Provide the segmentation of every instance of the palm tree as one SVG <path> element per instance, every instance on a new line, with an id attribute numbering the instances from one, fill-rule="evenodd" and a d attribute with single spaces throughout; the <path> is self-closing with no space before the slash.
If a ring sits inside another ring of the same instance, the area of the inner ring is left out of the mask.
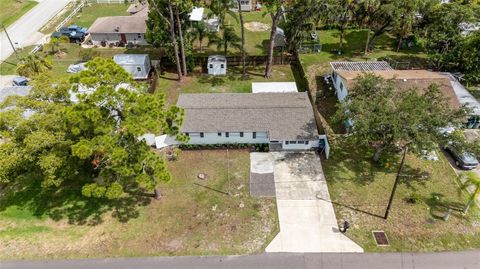
<path id="1" fill-rule="evenodd" d="M 470 191 L 473 187 L 473 193 L 471 193 L 470 199 L 465 207 L 463 211 L 465 215 L 466 214 L 471 206 L 474 202 L 474 201 L 480 197 L 480 176 L 474 172 L 467 172 L 460 175 L 459 174 L 459 178 L 463 183 L 462 189 L 465 190 Z"/>
<path id="2" fill-rule="evenodd" d="M 43 57 L 39 56 L 36 54 L 30 54 L 21 59 L 21 60 L 17 65 L 17 73 L 22 76 L 29 77 L 37 75 L 48 70 L 52 68 L 52 65 L 50 61 Z"/>
<path id="3" fill-rule="evenodd" d="M 193 36 L 192 41 L 197 40 L 199 41 L 199 47 L 200 53 L 203 53 L 203 42 L 206 37 L 208 37 L 209 33 L 209 31 L 204 22 L 199 22 L 194 24 L 191 30 L 192 38 Z"/>
<path id="4" fill-rule="evenodd" d="M 223 46 L 224 51 L 224 55 L 227 56 L 228 49 L 229 47 L 233 47 L 237 49 L 241 49 L 241 44 L 240 46 L 241 39 L 236 33 L 233 27 L 228 25 L 225 25 L 223 31 L 223 39 L 218 38 L 218 36 L 214 36 L 210 37 L 209 42 L 209 47 L 211 44 L 215 44 L 218 50 L 222 48 Z"/>

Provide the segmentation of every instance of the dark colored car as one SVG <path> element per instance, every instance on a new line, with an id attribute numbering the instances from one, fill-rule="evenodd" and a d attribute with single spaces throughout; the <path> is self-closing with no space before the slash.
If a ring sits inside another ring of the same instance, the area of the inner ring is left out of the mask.
<path id="1" fill-rule="evenodd" d="M 469 170 L 475 169 L 479 164 L 479 162 L 474 155 L 474 154 L 456 149 L 453 145 L 449 145 L 445 147 L 445 150 L 450 153 L 450 154 L 453 158 L 457 167 L 464 169 Z"/>
<path id="2" fill-rule="evenodd" d="M 83 28 L 76 25 L 72 25 L 68 27 L 63 27 L 58 30 L 60 31 L 54 32 L 51 36 L 51 37 L 56 38 L 58 38 L 62 36 L 66 36 L 69 38 L 70 42 L 79 43 L 83 42 L 87 33 L 87 28 Z"/>

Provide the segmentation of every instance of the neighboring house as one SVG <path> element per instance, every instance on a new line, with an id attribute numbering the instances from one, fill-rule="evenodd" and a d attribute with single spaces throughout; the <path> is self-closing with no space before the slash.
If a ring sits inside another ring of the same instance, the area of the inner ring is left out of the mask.
<path id="1" fill-rule="evenodd" d="M 202 7 L 194 7 L 190 13 L 189 14 L 189 20 L 193 22 L 199 22 L 203 21 L 204 17 L 204 8 Z"/>
<path id="2" fill-rule="evenodd" d="M 225 56 L 221 55 L 213 55 L 208 57 L 207 67 L 209 76 L 210 75 L 215 75 L 213 76 L 222 75 L 226 75 L 227 69 L 227 61 Z"/>
<path id="3" fill-rule="evenodd" d="M 146 27 L 146 16 L 137 16 L 123 16 L 103 17 L 97 18 L 88 31 L 90 35 L 91 40 L 94 45 L 100 45 L 104 46 L 110 44 L 114 44 L 116 45 L 121 44 L 148 45 L 145 39 Z"/>
<path id="4" fill-rule="evenodd" d="M 210 32 L 219 32 L 220 30 L 220 21 L 218 17 L 213 17 L 215 18 L 211 18 L 205 21 L 207 28 Z"/>
<path id="5" fill-rule="evenodd" d="M 0 88 L 0 104 L 4 102 L 7 98 L 7 97 L 14 96 L 27 96 L 30 92 L 32 88 L 32 86 L 10 86 L 6 87 Z M 31 110 L 25 110 L 22 117 L 26 118 L 30 117 L 34 112 Z M 14 108 L 14 105 L 5 108 L 3 109 L 7 110 L 11 108 Z"/>
<path id="6" fill-rule="evenodd" d="M 137 3 L 131 4 L 127 10 L 127 12 L 131 14 L 131 15 L 138 14 L 140 12 L 146 10 L 144 9 L 148 10 L 148 4 L 145 2 L 139 2 L 141 3 Z"/>
<path id="7" fill-rule="evenodd" d="M 148 78 L 151 70 L 151 65 L 149 55 L 145 54 L 116 54 L 113 59 L 116 63 L 122 67 L 129 73 L 132 75 L 133 79 L 138 80 L 143 80 Z"/>
<path id="8" fill-rule="evenodd" d="M 426 90 L 430 85 L 434 84 L 438 86 L 442 94 L 447 100 L 452 109 L 457 109 L 464 105 L 471 107 L 473 112 L 469 116 L 467 128 L 479 128 L 480 105 L 463 87 L 453 76 L 441 73 L 424 70 L 394 70 L 385 62 L 332 62 L 331 65 L 333 69 L 332 78 L 336 94 L 339 101 L 343 101 L 354 88 L 356 82 L 359 77 L 367 73 L 371 73 L 388 80 L 393 80 L 396 87 L 400 90 L 406 90 L 411 88 L 415 88 L 422 92 Z M 470 95 L 467 99 L 466 95 Z"/>
<path id="9" fill-rule="evenodd" d="M 250 93 L 196 94 L 180 94 L 177 105 L 185 110 L 184 121 L 180 131 L 190 137 L 188 144 L 225 144 L 234 143 L 257 144 L 269 144 L 270 150 L 274 151 L 291 150 L 309 150 L 318 148 L 320 144 L 327 145 L 325 136 L 319 136 L 311 104 L 306 92 L 299 93 L 260 93 L 256 94 Z"/>
<path id="10" fill-rule="evenodd" d="M 298 92 L 298 90 L 295 82 L 253 82 L 252 85 L 252 93 L 279 93 L 294 92 Z"/>
<path id="11" fill-rule="evenodd" d="M 240 0 L 240 4 L 242 12 L 243 11 L 251 11 L 255 9 L 255 7 L 254 0 Z M 238 4 L 237 0 L 231 0 L 234 1 L 235 6 L 234 10 L 237 11 L 238 11 Z"/>

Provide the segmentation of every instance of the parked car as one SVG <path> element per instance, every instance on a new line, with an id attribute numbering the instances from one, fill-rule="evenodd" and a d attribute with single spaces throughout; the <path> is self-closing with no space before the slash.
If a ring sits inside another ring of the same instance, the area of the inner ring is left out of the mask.
<path id="1" fill-rule="evenodd" d="M 69 38 L 70 42 L 79 43 L 83 42 L 87 33 L 87 28 L 80 27 L 76 25 L 70 25 L 72 26 L 64 27 L 60 28 L 59 31 L 52 33 L 51 37 L 56 38 L 58 38 L 62 36 L 66 36 Z"/>
<path id="2" fill-rule="evenodd" d="M 12 85 L 15 86 L 27 86 L 29 81 L 26 77 L 20 76 L 13 78 Z"/>
<path id="3" fill-rule="evenodd" d="M 449 145 L 445 147 L 445 150 L 450 153 L 450 154 L 453 158 L 456 166 L 463 169 L 470 170 L 474 169 L 479 165 L 479 161 L 476 158 L 472 153 L 466 151 L 462 151 L 458 149 L 453 145 Z"/>

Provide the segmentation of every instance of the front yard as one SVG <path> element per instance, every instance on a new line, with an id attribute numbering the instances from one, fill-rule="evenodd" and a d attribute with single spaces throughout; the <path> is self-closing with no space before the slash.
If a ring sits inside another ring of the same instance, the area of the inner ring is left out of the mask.
<path id="1" fill-rule="evenodd" d="M 402 175 L 402 181 L 398 188 L 388 220 L 381 218 L 384 214 L 393 185 L 399 160 L 384 160 L 381 165 L 374 164 L 371 160 L 373 153 L 359 148 L 342 139 L 338 139 L 333 143 L 331 157 L 323 163 L 324 169 L 330 192 L 339 223 L 343 223 L 344 218 L 351 222 L 351 228 L 346 234 L 367 251 L 379 252 L 398 251 L 437 251 L 473 249 L 480 248 L 480 210 L 476 207 L 472 207 L 467 216 L 462 215 L 461 211 L 467 202 L 467 194 L 459 192 L 459 184 L 456 180 L 456 176 L 444 155 L 438 151 L 439 161 L 424 160 L 408 154 L 405 170 Z M 378 230 L 385 231 L 390 242 L 390 247 L 377 247 L 371 233 Z M 447 221 L 442 219 L 448 208 L 452 208 L 452 214 Z M 428 174 L 428 179 L 422 179 L 422 174 Z"/>
<path id="2" fill-rule="evenodd" d="M 152 200 L 148 197 L 138 197 L 122 200 L 115 205 L 110 205 L 105 202 L 87 200 L 79 196 L 79 190 L 70 190 L 68 199 L 60 199 L 58 192 L 41 192 L 37 189 L 23 190 L 7 195 L 0 196 L 0 259 L 56 258 L 105 257 L 166 255 L 222 255 L 260 253 L 278 231 L 277 217 L 275 199 L 254 199 L 249 196 L 249 152 L 240 150 L 219 151 L 185 151 L 180 153 L 178 160 L 169 162 L 168 166 L 172 174 L 172 181 L 162 185 L 163 195 L 162 200 Z M 206 180 L 200 180 L 196 177 L 201 173 L 206 174 Z"/>
<path id="3" fill-rule="evenodd" d="M 2 0 L 0 3 L 0 24 L 4 24 L 5 27 L 7 27 L 13 23 L 39 3 L 37 1 L 29 0 Z M 0 29 L 0 32 L 4 30 Z"/>

